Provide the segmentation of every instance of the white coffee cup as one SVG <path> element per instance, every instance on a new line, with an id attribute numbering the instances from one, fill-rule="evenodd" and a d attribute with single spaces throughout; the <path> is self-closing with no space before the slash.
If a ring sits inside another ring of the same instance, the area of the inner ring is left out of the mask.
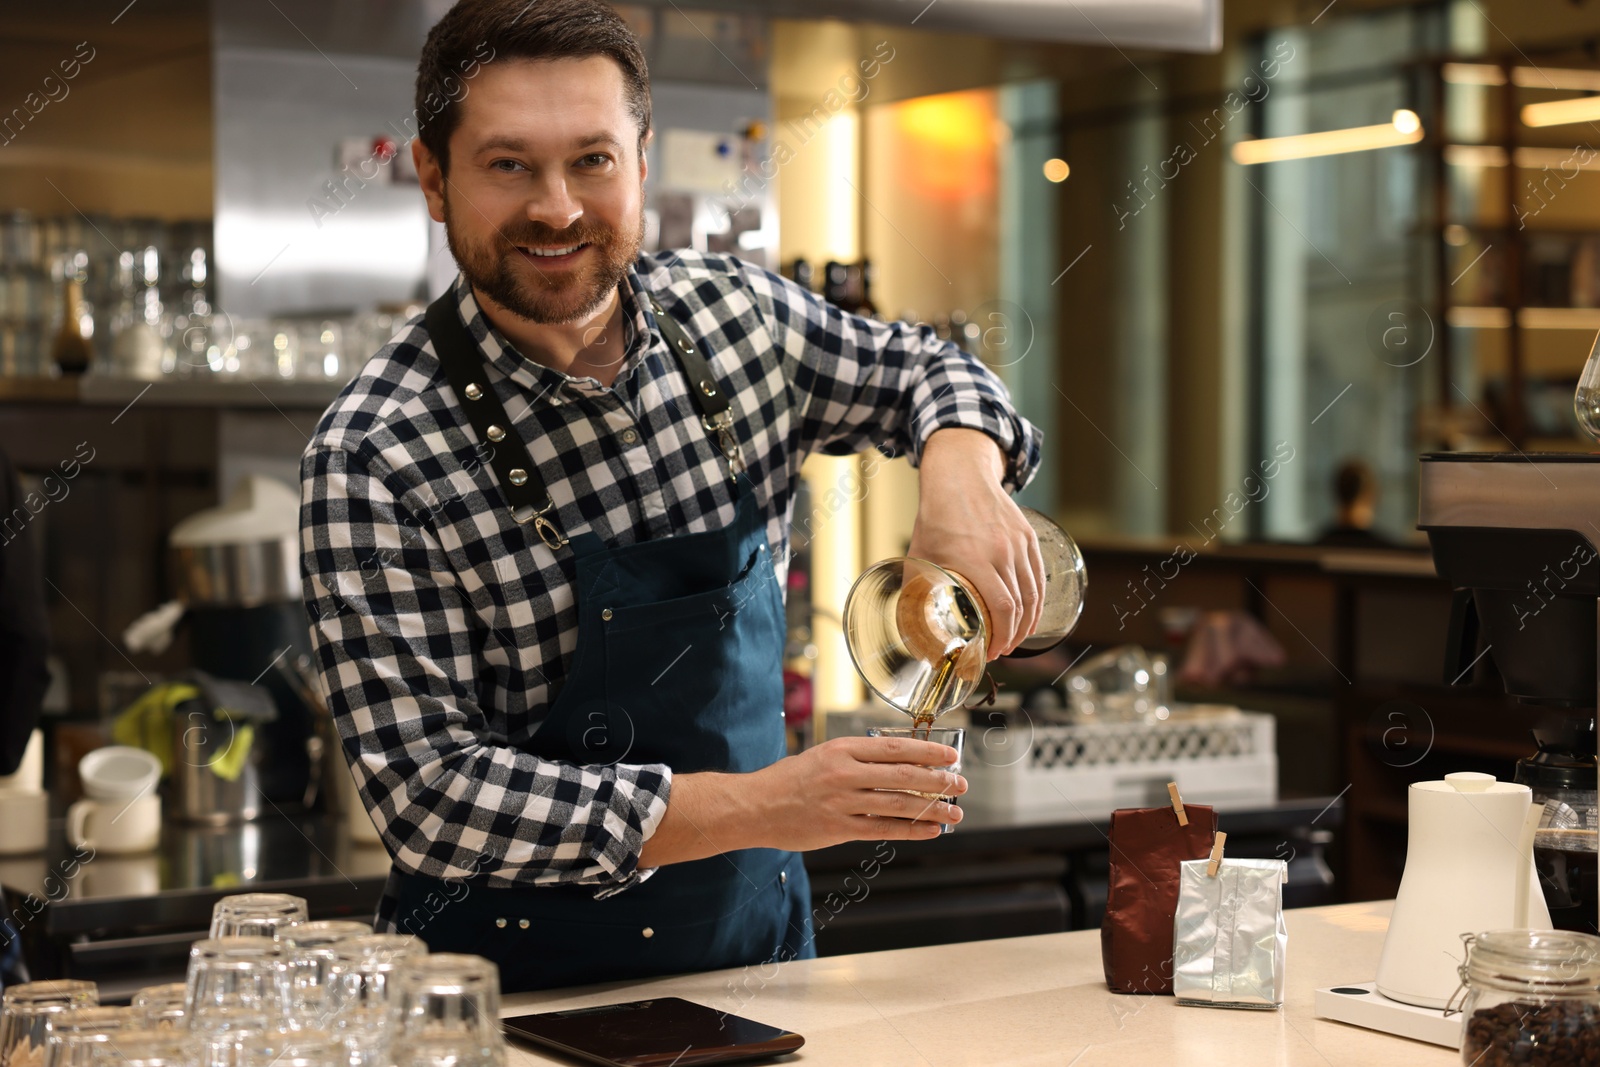
<path id="1" fill-rule="evenodd" d="M 47 839 L 49 796 L 40 791 L 0 790 L 0 855 L 18 855 L 39 852 L 45 849 Z"/>
<path id="2" fill-rule="evenodd" d="M 154 793 L 125 800 L 105 800 L 86 798 L 75 802 L 67 811 L 66 830 L 69 842 L 76 848 L 88 847 L 97 853 L 114 854 L 138 853 L 154 849 L 159 841 L 161 822 L 160 798 Z"/>
<path id="3" fill-rule="evenodd" d="M 91 799 L 109 801 L 126 801 L 153 792 L 161 774 L 161 764 L 156 756 L 142 749 L 129 746 L 106 746 L 86 754 L 79 762 L 78 771 L 85 795 Z"/>

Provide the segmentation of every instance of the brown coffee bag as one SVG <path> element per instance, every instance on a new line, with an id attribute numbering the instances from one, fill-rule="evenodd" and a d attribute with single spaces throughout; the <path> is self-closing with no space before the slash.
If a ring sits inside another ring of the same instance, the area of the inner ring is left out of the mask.
<path id="1" fill-rule="evenodd" d="M 1181 862 L 1208 857 L 1218 822 L 1210 806 L 1189 804 L 1184 807 L 1189 825 L 1182 826 L 1173 807 L 1116 810 L 1112 815 L 1110 830 L 1110 859 L 1108 893 L 1101 929 L 1104 973 L 1111 992 L 1125 994 L 1171 994 L 1173 987 L 1173 930 L 1179 892 Z"/>

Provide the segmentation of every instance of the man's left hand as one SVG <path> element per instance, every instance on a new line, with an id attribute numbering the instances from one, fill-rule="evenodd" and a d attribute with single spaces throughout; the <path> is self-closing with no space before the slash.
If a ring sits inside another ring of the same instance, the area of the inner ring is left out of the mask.
<path id="1" fill-rule="evenodd" d="M 962 576 L 976 588 L 989 614 L 991 629 L 988 651 L 990 660 L 1008 653 L 1035 631 L 1041 614 L 1045 575 L 1036 536 L 1022 513 L 1002 487 L 1006 459 L 996 441 L 978 430 L 948 427 L 931 434 L 924 448 L 919 467 L 920 500 L 908 554 L 937 564 Z"/>

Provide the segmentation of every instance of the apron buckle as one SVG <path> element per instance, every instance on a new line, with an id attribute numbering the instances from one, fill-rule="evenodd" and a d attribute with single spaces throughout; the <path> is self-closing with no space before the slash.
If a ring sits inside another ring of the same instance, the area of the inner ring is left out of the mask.
<path id="1" fill-rule="evenodd" d="M 734 420 L 731 411 L 726 409 L 713 415 L 701 415 L 702 426 L 710 433 L 715 434 L 718 445 L 730 467 L 730 475 L 743 470 L 744 464 L 741 448 L 732 430 Z"/>
<path id="2" fill-rule="evenodd" d="M 554 509 L 554 501 L 547 501 L 544 507 L 534 510 L 524 517 L 514 510 L 513 517 L 518 525 L 526 525 L 531 522 L 543 543 L 554 552 L 568 545 L 569 541 L 551 519 L 546 517 L 546 513 Z"/>

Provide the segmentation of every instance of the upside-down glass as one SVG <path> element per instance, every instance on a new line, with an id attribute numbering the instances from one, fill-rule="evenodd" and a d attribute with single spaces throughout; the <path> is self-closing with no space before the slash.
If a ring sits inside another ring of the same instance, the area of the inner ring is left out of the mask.
<path id="1" fill-rule="evenodd" d="M 964 746 L 964 728 L 936 728 L 906 727 L 896 728 L 870 727 L 867 731 L 868 737 L 884 737 L 907 738 L 947 745 L 956 751 L 957 757 L 954 763 L 932 768 L 960 773 Z M 954 805 L 959 801 L 957 797 L 911 790 L 888 790 L 896 792 L 905 792 L 928 799 L 931 803 L 940 801 Z M 955 828 L 951 824 L 941 823 L 941 833 L 951 833 Z"/>
<path id="2" fill-rule="evenodd" d="M 76 1009 L 98 1005 L 98 989 L 94 982 L 75 980 L 54 980 L 19 984 L 6 989 L 3 996 L 3 1012 L 0 1016 L 0 1064 L 34 1067 L 42 1065 L 48 1033 L 48 1025 L 53 1017 Z"/>
<path id="3" fill-rule="evenodd" d="M 371 924 L 340 920 L 324 920 L 297 925 L 282 933 L 278 940 L 287 947 L 287 967 L 288 1025 L 292 1028 L 319 1028 L 326 1025 L 328 1011 L 328 981 L 334 958 L 333 947 L 342 942 L 373 935 Z"/>
<path id="4" fill-rule="evenodd" d="M 234 1030 L 266 1030 L 277 1026 L 284 1016 L 286 1001 L 288 947 L 266 937 L 221 937 L 196 941 L 191 949 L 185 1007 L 192 1033 L 213 1034 Z"/>
<path id="5" fill-rule="evenodd" d="M 223 897 L 214 905 L 210 933 L 211 938 L 231 936 L 257 936 L 274 937 L 289 927 L 307 921 L 308 915 L 306 901 L 302 898 L 288 894 L 268 893 L 251 893 Z"/>
<path id="6" fill-rule="evenodd" d="M 967 700 L 983 681 L 992 621 L 976 589 L 966 578 L 933 562 L 912 557 L 898 557 L 876 563 L 861 574 L 845 599 L 844 627 L 848 650 L 859 675 L 879 697 L 920 722 L 932 721 Z M 1081 616 L 1087 580 L 1083 557 L 1075 542 L 1055 522 L 1027 507 L 1020 509 L 1037 536 L 1045 575 L 1041 618 L 1033 633 L 1019 644 L 1013 655 L 1036 655 L 1057 646 L 1072 630 Z"/>
<path id="7" fill-rule="evenodd" d="M 337 943 L 333 946 L 329 972 L 327 1005 L 329 1028 L 335 1038 L 343 1043 L 350 1067 L 387 1067 L 386 1054 L 389 1047 L 393 976 L 403 966 L 429 956 L 426 944 L 413 936 L 394 934 L 373 934 Z"/>
<path id="8" fill-rule="evenodd" d="M 171 1031 L 134 1030 L 120 1032 L 114 1040 L 94 1045 L 90 1054 L 90 1067 L 195 1067 L 198 1061 L 198 1045 L 190 1035 Z"/>
<path id="9" fill-rule="evenodd" d="M 497 965 L 482 957 L 460 954 L 441 954 L 401 967 L 395 974 L 391 1005 L 392 1041 L 389 1054 L 396 1067 L 501 1067 L 505 1060 L 505 1045 L 499 1021 L 499 979 Z"/>
<path id="10" fill-rule="evenodd" d="M 132 1009 L 140 1016 L 140 1028 L 156 1030 L 166 1029 L 186 1030 L 188 1026 L 186 1011 L 187 989 L 186 983 L 180 982 L 146 987 L 138 991 L 132 999 Z"/>
<path id="11" fill-rule="evenodd" d="M 278 1030 L 264 1031 L 243 1030 L 211 1035 L 201 1041 L 199 1051 L 199 1067 L 344 1067 L 346 1058 L 344 1048 L 326 1030 L 314 1029 Z"/>
<path id="12" fill-rule="evenodd" d="M 113 1034 L 139 1027 L 139 1017 L 132 1008 L 94 1006 L 74 1009 L 52 1015 L 49 1020 L 43 1061 L 44 1067 L 87 1067 L 91 1059 L 92 1045 L 110 1040 Z"/>

